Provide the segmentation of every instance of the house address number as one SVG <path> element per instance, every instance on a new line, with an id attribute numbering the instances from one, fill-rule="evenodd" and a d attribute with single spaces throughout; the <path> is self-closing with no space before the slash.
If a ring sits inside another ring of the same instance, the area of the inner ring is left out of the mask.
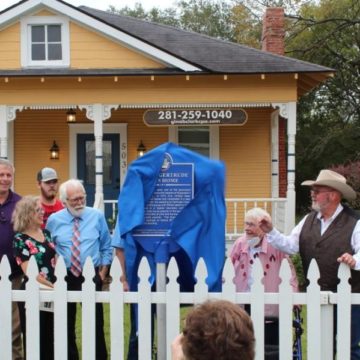
<path id="1" fill-rule="evenodd" d="M 185 126 L 188 125 L 242 125 L 246 123 L 247 119 L 247 113 L 242 109 L 171 109 L 167 110 L 149 110 L 144 113 L 144 123 L 150 126 L 179 125 Z"/>

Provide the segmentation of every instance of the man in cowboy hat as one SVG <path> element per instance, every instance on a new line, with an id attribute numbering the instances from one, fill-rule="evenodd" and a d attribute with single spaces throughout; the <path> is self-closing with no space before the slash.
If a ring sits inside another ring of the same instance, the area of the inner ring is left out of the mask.
<path id="1" fill-rule="evenodd" d="M 346 182 L 345 177 L 331 170 L 321 170 L 316 180 L 303 181 L 302 185 L 310 186 L 312 205 L 312 212 L 305 216 L 293 230 L 289 236 L 285 236 L 273 227 L 270 218 L 262 218 L 260 226 L 264 232 L 268 233 L 268 241 L 271 245 L 288 254 L 300 253 L 304 271 L 306 276 L 312 258 L 316 260 L 320 271 L 319 285 L 323 291 L 337 291 L 337 275 L 339 263 L 343 262 L 349 265 L 352 270 L 351 278 L 352 292 L 360 292 L 360 254 L 360 225 L 359 216 L 347 206 L 341 204 L 341 199 L 352 200 L 356 199 L 356 193 Z M 351 345 L 351 360 L 360 359 L 360 349 L 359 345 L 360 339 L 360 306 L 356 305 L 352 307 Z"/>

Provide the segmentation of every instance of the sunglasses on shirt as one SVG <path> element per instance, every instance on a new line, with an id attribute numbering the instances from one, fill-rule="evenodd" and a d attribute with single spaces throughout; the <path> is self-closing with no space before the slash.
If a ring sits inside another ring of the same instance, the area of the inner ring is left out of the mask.
<path id="1" fill-rule="evenodd" d="M 0 223 L 4 223 L 9 221 L 8 220 L 5 216 L 5 215 L 4 211 L 1 211 L 0 214 Z"/>

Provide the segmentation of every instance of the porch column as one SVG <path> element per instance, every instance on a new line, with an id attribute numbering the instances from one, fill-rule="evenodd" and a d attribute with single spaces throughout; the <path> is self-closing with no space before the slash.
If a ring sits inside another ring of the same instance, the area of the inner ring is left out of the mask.
<path id="1" fill-rule="evenodd" d="M 288 213 L 287 221 L 285 225 L 285 230 L 286 234 L 289 234 L 295 225 L 296 200 L 295 183 L 295 148 L 296 126 L 296 102 L 289 102 L 287 105 L 288 114 L 287 121 L 288 149 L 288 153 L 287 157 L 288 161 L 287 168 L 287 177 L 288 181 L 287 188 L 287 215 Z"/>
<path id="2" fill-rule="evenodd" d="M 9 140 L 8 142 L 9 132 L 8 122 L 13 121 L 16 117 L 16 112 L 17 110 L 21 111 L 23 108 L 23 106 L 14 106 L 0 105 L 0 158 L 7 159 L 9 154 L 8 146 Z"/>
<path id="3" fill-rule="evenodd" d="M 117 109 L 119 105 L 104 105 L 97 103 L 99 104 L 87 105 L 79 105 L 79 109 L 86 109 L 86 117 L 94 122 L 95 151 L 95 198 L 93 207 L 100 209 L 104 212 L 104 205 L 103 182 L 103 122 L 111 117 L 111 110 Z"/>
<path id="4" fill-rule="evenodd" d="M 296 102 L 290 102 L 286 103 L 276 103 L 272 105 L 279 108 L 279 113 L 283 118 L 287 119 L 287 135 L 288 139 L 287 166 L 287 197 L 286 208 L 285 231 L 284 229 L 285 234 L 289 234 L 295 225 L 296 198 L 295 187 L 295 147 L 296 125 Z"/>
<path id="5" fill-rule="evenodd" d="M 271 194 L 272 198 L 279 198 L 279 111 L 278 109 L 271 113 L 271 177 L 272 175 Z"/>

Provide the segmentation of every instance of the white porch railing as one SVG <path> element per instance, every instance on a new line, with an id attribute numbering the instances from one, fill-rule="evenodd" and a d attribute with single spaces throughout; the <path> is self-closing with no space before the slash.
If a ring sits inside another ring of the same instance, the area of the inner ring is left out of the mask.
<path id="1" fill-rule="evenodd" d="M 287 221 L 285 208 L 286 204 L 286 198 L 227 198 L 226 201 L 227 212 L 226 233 L 226 238 L 227 242 L 231 242 L 238 237 L 243 232 L 244 226 L 244 216 L 246 211 L 254 207 L 261 207 L 270 213 L 276 228 L 281 232 L 285 232 L 286 226 L 286 221 Z M 111 218 L 114 222 L 117 212 L 117 200 L 104 200 L 105 208 L 107 209 L 111 208 Z"/>
<path id="2" fill-rule="evenodd" d="M 260 207 L 269 212 L 272 217 L 273 222 L 275 226 L 279 231 L 284 232 L 285 228 L 286 218 L 285 205 L 286 207 L 286 198 L 227 198 L 226 200 L 227 211 L 226 234 L 226 240 L 233 240 L 239 236 L 244 230 L 244 216 L 247 211 L 254 207 Z"/>
<path id="3" fill-rule="evenodd" d="M 0 337 L 1 359 L 11 359 L 11 301 L 26 301 L 27 316 L 27 360 L 38 360 L 40 351 L 39 346 L 39 302 L 54 302 L 55 337 L 55 360 L 64 360 L 67 356 L 67 338 L 66 334 L 67 302 L 82 302 L 82 359 L 95 360 L 95 302 L 108 303 L 110 311 L 109 334 L 111 360 L 124 359 L 124 335 L 127 330 L 124 326 L 124 303 L 139 303 L 139 358 L 143 360 L 151 360 L 151 303 L 164 304 L 166 311 L 166 359 L 170 360 L 170 343 L 180 331 L 180 304 L 197 304 L 211 298 L 218 299 L 226 299 L 239 304 L 251 304 L 256 341 L 256 360 L 264 360 L 264 304 L 279 304 L 280 359 L 292 359 L 293 354 L 292 309 L 295 304 L 307 306 L 307 347 L 305 351 L 309 360 L 333 360 L 333 339 L 332 335 L 333 313 L 333 305 L 337 304 L 337 318 L 338 322 L 337 337 L 337 359 L 350 360 L 350 304 L 360 304 L 360 294 L 352 294 L 348 280 L 350 276 L 349 268 L 345 264 L 340 265 L 338 276 L 340 280 L 337 293 L 321 292 L 318 284 L 319 272 L 316 262 L 312 261 L 308 275 L 310 283 L 306 293 L 293 293 L 290 283 L 291 273 L 288 262 L 284 261 L 281 267 L 280 276 L 282 280 L 278 293 L 265 293 L 261 280 L 264 271 L 258 258 L 253 268 L 254 282 L 250 293 L 237 293 L 233 282 L 234 270 L 231 261 L 227 259 L 224 267 L 222 292 L 209 293 L 205 281 L 208 273 L 205 264 L 201 259 L 196 269 L 197 282 L 194 292 L 181 293 L 177 282 L 178 270 L 176 262 L 172 258 L 167 269 L 168 283 L 164 292 L 152 292 L 149 282 L 150 269 L 146 259 L 142 260 L 138 273 L 140 280 L 137 292 L 124 292 L 120 281 L 121 269 L 118 260 L 114 259 L 111 269 L 112 282 L 109 291 L 96 292 L 93 281 L 94 271 L 90 258 L 87 260 L 83 272 L 85 279 L 82 291 L 67 291 L 65 282 L 66 270 L 62 257 L 58 260 L 55 273 L 58 279 L 53 290 L 40 290 L 36 280 L 37 266 L 32 257 L 28 267 L 29 279 L 26 290 L 11 290 L 11 284 L 9 280 L 10 268 L 8 260 L 4 257 L 0 265 L 0 322 L 1 326 Z"/>

